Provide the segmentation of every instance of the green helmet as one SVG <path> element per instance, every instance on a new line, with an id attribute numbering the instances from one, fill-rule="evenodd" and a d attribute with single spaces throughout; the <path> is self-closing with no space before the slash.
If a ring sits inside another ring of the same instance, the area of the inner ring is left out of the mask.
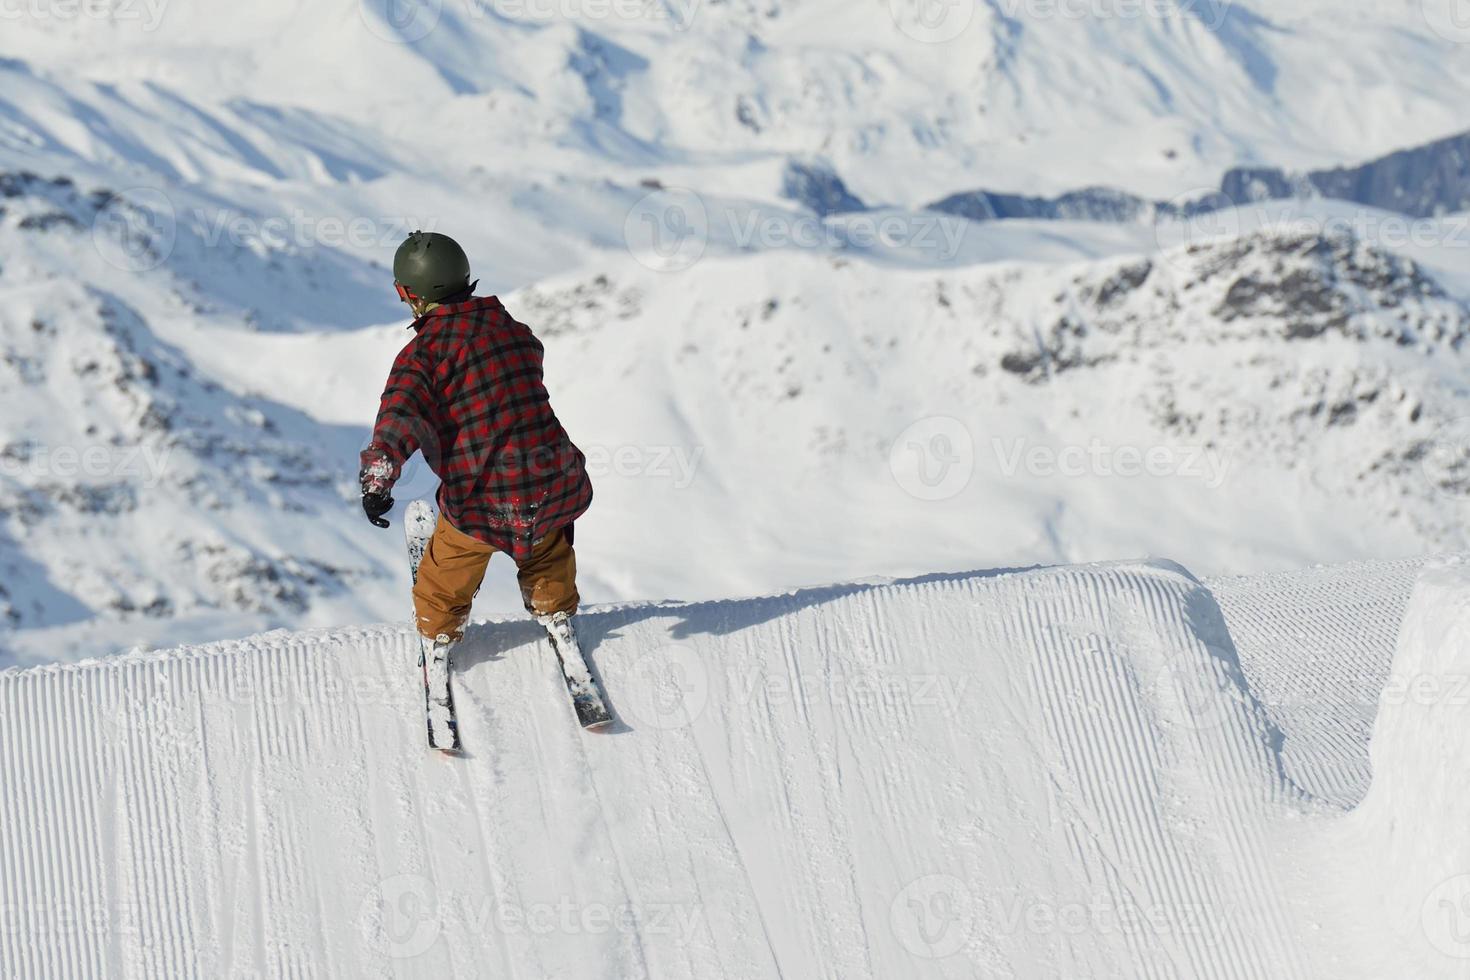
<path id="1" fill-rule="evenodd" d="M 446 235 L 432 232 L 414 231 L 400 246 L 395 255 L 393 266 L 395 281 L 419 299 L 430 302 L 439 302 L 469 288 L 471 272 L 468 257 L 460 245 Z"/>

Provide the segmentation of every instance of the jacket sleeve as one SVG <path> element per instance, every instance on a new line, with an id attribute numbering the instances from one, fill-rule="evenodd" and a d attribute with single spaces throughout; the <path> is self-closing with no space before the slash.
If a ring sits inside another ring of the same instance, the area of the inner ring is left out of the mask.
<path id="1" fill-rule="evenodd" d="M 434 400 L 431 375 L 418 355 L 418 344 L 409 344 L 396 358 L 385 387 L 371 441 L 361 454 L 360 479 L 364 493 L 389 493 L 407 459 L 422 446 L 424 434 L 431 431 Z"/>

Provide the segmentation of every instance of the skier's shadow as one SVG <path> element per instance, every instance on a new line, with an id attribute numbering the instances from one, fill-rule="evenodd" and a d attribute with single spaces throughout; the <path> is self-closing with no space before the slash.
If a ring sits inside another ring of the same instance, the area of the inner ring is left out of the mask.
<path id="1" fill-rule="evenodd" d="M 586 656 L 603 641 L 622 637 L 616 630 L 649 620 L 676 619 L 668 628 L 668 638 L 676 642 L 697 635 L 727 635 L 783 617 L 798 611 L 877 589 L 990 578 L 1042 569 L 1049 566 L 1035 565 L 1023 567 L 1006 567 L 955 573 L 936 573 L 902 579 L 802 588 L 781 595 L 688 602 L 673 601 L 624 607 L 579 614 L 576 623 Z"/>
<path id="2" fill-rule="evenodd" d="M 545 630 L 534 621 L 521 621 L 472 623 L 466 629 L 463 643 L 454 653 L 454 665 L 456 672 L 484 663 L 504 660 L 507 654 L 514 650 L 544 642 L 550 647 Z"/>
<path id="3" fill-rule="evenodd" d="M 579 613 L 576 617 L 577 632 L 587 665 L 604 693 L 615 722 L 598 734 L 623 734 L 635 731 L 621 716 L 611 698 L 593 654 L 604 642 L 623 638 L 622 629 L 657 618 L 678 620 L 667 627 L 667 637 L 675 642 L 697 635 L 729 635 L 802 610 L 879 588 L 995 577 L 1045 568 L 1045 566 L 1011 567 L 956 573 L 938 573 L 905 579 L 800 589 L 783 595 L 686 603 L 674 601 Z M 472 623 L 466 630 L 465 641 L 455 655 L 455 672 L 489 662 L 501 661 L 514 650 L 527 655 L 540 643 L 551 653 L 545 630 L 532 620 Z"/>
<path id="4" fill-rule="evenodd" d="M 667 640 L 676 643 L 696 635 L 729 635 L 803 610 L 876 589 L 989 578 L 1036 570 L 1047 566 L 1036 565 L 1024 567 L 1006 567 L 955 573 L 937 573 L 903 579 L 807 588 L 776 596 L 691 602 L 671 602 L 638 605 L 582 613 L 577 616 L 578 633 L 589 667 L 605 689 L 594 653 L 604 642 L 623 638 L 625 628 L 651 620 L 676 620 L 667 627 Z M 619 719 L 612 732 L 633 731 Z"/>
<path id="5" fill-rule="evenodd" d="M 468 670 L 480 664 L 502 661 L 514 651 L 518 655 L 534 655 L 533 651 L 539 647 L 552 656 L 550 642 L 544 628 L 532 620 L 518 621 L 473 623 L 466 628 L 464 640 L 454 657 L 454 672 Z M 592 622 L 598 614 L 583 614 L 576 617 L 577 633 L 588 668 L 603 693 L 614 719 L 612 724 L 598 731 L 600 735 L 624 734 L 634 731 L 622 718 L 606 692 L 606 685 L 591 653 L 605 631 L 599 633 Z"/>

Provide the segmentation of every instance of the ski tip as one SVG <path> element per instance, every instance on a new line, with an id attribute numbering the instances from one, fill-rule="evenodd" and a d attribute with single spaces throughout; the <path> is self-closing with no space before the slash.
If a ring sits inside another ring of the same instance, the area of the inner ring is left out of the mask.
<path id="1" fill-rule="evenodd" d="M 431 525 L 435 522 L 433 506 L 427 501 L 422 499 L 415 499 L 409 503 L 405 512 L 405 523 L 411 526 L 417 525 L 421 526 L 426 524 Z"/>
<path id="2" fill-rule="evenodd" d="M 461 754 L 463 750 L 462 745 L 458 738 L 454 738 L 451 744 L 445 745 L 437 744 L 431 737 L 428 746 L 431 752 L 447 755 L 456 755 Z"/>
<path id="3" fill-rule="evenodd" d="M 612 713 L 602 702 L 600 698 L 593 698 L 584 699 L 580 697 L 574 700 L 574 710 L 579 724 L 583 729 L 590 730 L 605 728 L 613 724 L 615 719 Z"/>

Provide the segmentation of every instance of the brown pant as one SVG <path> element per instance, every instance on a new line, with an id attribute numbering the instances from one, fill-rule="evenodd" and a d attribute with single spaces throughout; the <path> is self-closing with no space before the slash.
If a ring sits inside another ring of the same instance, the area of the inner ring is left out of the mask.
<path id="1" fill-rule="evenodd" d="M 431 640 L 443 634 L 455 639 L 462 637 L 474 597 L 483 581 L 494 548 L 454 528 L 441 513 L 422 560 L 413 593 L 419 631 Z M 576 586 L 576 565 L 570 528 L 556 530 L 535 544 L 529 559 L 518 567 L 518 578 L 526 610 L 538 615 L 576 611 L 580 600 Z"/>

